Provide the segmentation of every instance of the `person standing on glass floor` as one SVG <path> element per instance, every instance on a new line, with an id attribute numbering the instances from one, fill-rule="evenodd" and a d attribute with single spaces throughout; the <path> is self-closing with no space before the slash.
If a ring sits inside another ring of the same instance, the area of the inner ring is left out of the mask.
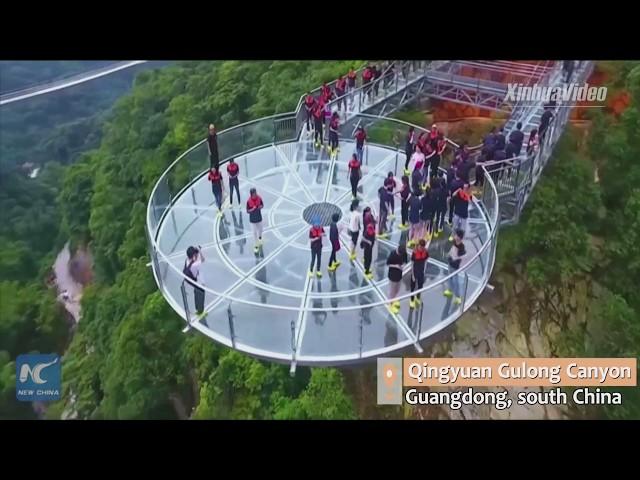
<path id="1" fill-rule="evenodd" d="M 233 193 L 235 188 L 237 196 L 238 203 L 238 207 L 241 208 L 241 204 L 239 188 L 239 166 L 232 157 L 227 166 L 227 170 L 229 181 L 229 192 L 230 208 L 233 208 Z"/>
<path id="2" fill-rule="evenodd" d="M 313 225 L 309 232 L 311 255 L 311 262 L 308 276 L 313 277 L 314 264 L 316 264 L 316 269 L 315 273 L 318 278 L 322 276 L 321 269 L 322 238 L 325 234 L 323 227 L 321 225 L 320 219 L 316 217 L 313 221 Z"/>
<path id="3" fill-rule="evenodd" d="M 262 233 L 263 231 L 261 211 L 264 206 L 262 199 L 257 193 L 256 188 L 250 188 L 250 196 L 246 204 L 247 212 L 249 215 L 249 220 L 252 226 L 255 244 L 254 249 L 254 253 L 258 254 L 259 250 L 262 245 Z"/>
<path id="4" fill-rule="evenodd" d="M 223 195 L 224 191 L 223 184 L 222 175 L 218 168 L 216 167 L 210 169 L 208 176 L 208 180 L 211 182 L 212 190 L 218 210 L 218 217 L 222 216 L 222 211 Z"/>
<path id="5" fill-rule="evenodd" d="M 192 286 L 194 293 L 194 299 L 196 315 L 198 320 L 202 319 L 205 315 L 204 310 L 205 290 L 199 285 L 204 285 L 204 279 L 201 271 L 201 267 L 205 260 L 205 259 L 202 253 L 202 247 L 197 247 L 189 246 L 186 253 L 187 257 L 183 269 L 183 274 L 187 283 Z"/>

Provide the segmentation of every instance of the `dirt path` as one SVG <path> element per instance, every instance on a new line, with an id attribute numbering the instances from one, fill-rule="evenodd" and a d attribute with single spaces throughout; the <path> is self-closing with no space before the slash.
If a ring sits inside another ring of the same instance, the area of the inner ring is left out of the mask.
<path id="1" fill-rule="evenodd" d="M 55 274 L 55 282 L 57 287 L 59 301 L 64 304 L 65 308 L 72 317 L 76 325 L 80 318 L 80 300 L 82 295 L 83 285 L 75 281 L 71 273 L 70 262 L 71 257 L 68 242 L 59 253 L 56 259 L 53 267 Z"/>

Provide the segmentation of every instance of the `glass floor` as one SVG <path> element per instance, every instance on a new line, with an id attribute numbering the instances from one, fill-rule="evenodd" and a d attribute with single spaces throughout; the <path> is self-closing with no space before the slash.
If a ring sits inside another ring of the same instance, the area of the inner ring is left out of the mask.
<path id="1" fill-rule="evenodd" d="M 336 159 L 331 159 L 325 149 L 316 149 L 309 140 L 268 147 L 236 158 L 240 171 L 241 206 L 229 202 L 226 166 L 222 166 L 225 184 L 225 197 L 222 216 L 218 216 L 209 180 L 203 175 L 177 198 L 158 229 L 157 242 L 161 253 L 158 257 L 162 291 L 177 312 L 188 319 L 193 327 L 222 343 L 260 357 L 304 364 L 335 364 L 358 361 L 412 345 L 419 349 L 419 341 L 461 314 L 462 308 L 443 295 L 445 285 L 439 284 L 422 292 L 422 306 L 415 312 L 409 308 L 409 298 L 401 299 L 400 314 L 392 314 L 388 308 L 387 255 L 401 242 L 406 242 L 407 232 L 400 231 L 400 200 L 396 196 L 394 218 L 388 222 L 390 237 L 385 240 L 376 240 L 373 252 L 373 281 L 364 277 L 363 250 L 358 247 L 356 261 L 350 261 L 348 255 L 350 240 L 347 230 L 351 197 L 347 165 L 356 145 L 343 141 Z M 331 250 L 327 225 L 322 254 L 322 278 L 308 276 L 310 260 L 309 225 L 302 213 L 312 204 L 328 204 L 341 212 L 341 248 L 337 257 L 341 264 L 335 273 L 326 271 Z M 359 186 L 360 210 L 369 205 L 377 219 L 378 205 L 377 191 L 389 171 L 395 171 L 400 178 L 404 164 L 404 154 L 383 146 L 366 145 L 363 161 L 363 176 Z M 205 318 L 195 319 L 194 290 L 180 275 L 186 258 L 186 248 L 201 245 L 205 260 L 201 268 L 201 282 L 205 287 Z M 451 244 L 448 240 L 450 228 L 445 225 L 445 234 L 430 242 L 426 287 L 447 276 L 446 255 Z M 472 204 L 465 242 L 470 259 L 491 236 L 483 211 L 478 204 Z M 249 190 L 256 188 L 263 201 L 263 246 L 254 254 L 254 239 L 246 208 Z M 489 274 L 489 248 L 468 269 L 468 280 L 459 278 L 469 297 L 483 286 L 483 277 Z M 405 265 L 400 296 L 408 294 L 412 267 Z"/>

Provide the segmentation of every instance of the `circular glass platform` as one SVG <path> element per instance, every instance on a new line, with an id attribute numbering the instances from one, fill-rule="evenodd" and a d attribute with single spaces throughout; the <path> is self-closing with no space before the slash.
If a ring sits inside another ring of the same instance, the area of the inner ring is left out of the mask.
<path id="1" fill-rule="evenodd" d="M 406 243 L 408 232 L 399 230 L 401 201 L 395 199 L 395 218 L 388 221 L 389 238 L 375 240 L 372 266 L 373 280 L 364 277 L 363 250 L 358 247 L 356 261 L 349 261 L 350 239 L 346 228 L 352 199 L 347 167 L 356 144 L 343 138 L 338 155 L 330 157 L 326 149 L 317 149 L 303 132 L 301 139 L 268 144 L 233 155 L 240 169 L 240 206 L 235 195 L 230 205 L 225 164 L 225 197 L 222 216 L 218 214 L 205 168 L 206 146 L 199 145 L 171 166 L 156 187 L 150 201 L 148 228 L 154 275 L 163 294 L 175 310 L 193 327 L 219 342 L 261 358 L 311 365 L 332 365 L 354 362 L 411 346 L 420 350 L 420 341 L 447 326 L 468 309 L 486 285 L 494 260 L 497 198 L 491 181 L 471 207 L 466 235 L 467 261 L 457 275 L 463 300 L 459 305 L 443 295 L 450 276 L 446 264 L 450 230 L 446 225 L 444 235 L 431 240 L 421 307 L 415 310 L 409 307 L 411 264 L 405 265 L 400 297 L 401 309 L 396 315 L 388 309 L 387 255 L 401 243 Z M 401 177 L 405 155 L 395 147 L 371 142 L 365 148 L 359 193 L 361 210 L 368 205 L 378 218 L 379 203 L 377 193 L 389 171 Z M 200 284 L 205 291 L 205 317 L 196 319 L 193 288 L 182 276 L 187 247 L 201 245 L 205 260 L 201 268 Z M 322 242 L 322 278 L 308 276 L 310 261 L 309 228 L 317 217 L 328 235 Z M 250 188 L 256 188 L 263 201 L 263 242 L 257 253 L 246 204 Z M 333 213 L 338 213 L 341 245 L 337 259 L 342 263 L 335 272 L 326 271 L 331 250 L 327 227 Z M 391 119 L 378 119 L 372 129 L 390 123 L 394 129 L 406 127 Z"/>

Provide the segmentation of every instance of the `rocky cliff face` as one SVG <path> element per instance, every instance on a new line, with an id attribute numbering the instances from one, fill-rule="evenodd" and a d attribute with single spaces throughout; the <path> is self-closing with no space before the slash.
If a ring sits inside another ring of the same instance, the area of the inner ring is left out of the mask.
<path id="1" fill-rule="evenodd" d="M 453 327 L 446 337 L 425 348 L 425 355 L 431 357 L 546 357 L 563 356 L 562 331 L 587 328 L 589 297 L 598 294 L 598 286 L 585 278 L 567 285 L 547 287 L 543 289 L 534 289 L 524 280 L 521 269 L 517 267 L 513 273 L 500 272 L 491 280 L 496 289 L 492 292 L 486 291 L 479 300 Z M 466 406 L 457 411 L 450 410 L 447 406 L 439 407 L 415 407 L 412 418 L 489 419 L 559 419 L 583 417 L 586 413 L 573 407 L 552 405 L 518 406 L 515 401 L 511 408 L 500 411 L 490 406 Z M 532 389 L 508 388 L 511 398 L 515 399 L 518 392 Z M 541 386 L 532 390 L 544 391 Z"/>

